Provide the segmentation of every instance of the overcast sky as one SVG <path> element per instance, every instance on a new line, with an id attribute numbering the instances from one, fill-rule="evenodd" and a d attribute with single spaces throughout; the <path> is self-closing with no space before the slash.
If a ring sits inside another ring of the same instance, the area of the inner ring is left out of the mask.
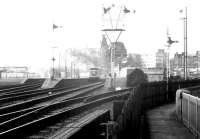
<path id="1" fill-rule="evenodd" d="M 184 16 L 184 13 L 178 12 L 186 6 L 188 7 L 188 48 L 189 52 L 194 52 L 200 48 L 200 44 L 199 40 L 200 34 L 200 22 L 199 18 L 200 10 L 198 0 L 134 0 L 98 0 L 100 1 L 94 0 L 25 0 L 1 0 L 0 5 L 0 66 L 28 66 L 34 69 L 48 69 L 51 65 L 52 47 L 58 47 L 55 53 L 63 52 L 69 48 L 79 48 L 90 47 L 99 48 L 102 35 L 101 29 L 108 28 L 110 27 L 108 17 L 103 16 L 102 6 L 110 6 L 114 3 L 115 12 L 111 10 L 111 15 L 115 20 L 119 12 L 120 6 L 124 5 L 131 10 L 136 10 L 135 14 L 132 13 L 124 15 L 119 26 L 127 30 L 123 32 L 119 40 L 123 42 L 128 50 L 129 53 L 152 53 L 156 52 L 158 48 L 165 49 L 167 26 L 169 29 L 169 33 L 172 38 L 179 41 L 179 43 L 172 45 L 171 51 L 173 53 L 177 51 L 182 53 L 183 49 L 183 21 L 179 19 Z M 52 27 L 53 23 L 64 27 L 53 32 Z"/>

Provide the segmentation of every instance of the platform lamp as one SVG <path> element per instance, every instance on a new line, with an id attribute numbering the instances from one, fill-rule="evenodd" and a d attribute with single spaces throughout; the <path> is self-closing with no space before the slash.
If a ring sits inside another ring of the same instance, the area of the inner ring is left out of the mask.
<path id="1" fill-rule="evenodd" d="M 55 49 L 59 47 L 52 47 L 52 51 L 53 55 L 51 61 L 52 59 L 52 75 L 51 79 L 54 80 L 55 76 L 55 70 L 54 65 L 56 58 L 55 60 L 54 51 Z"/>

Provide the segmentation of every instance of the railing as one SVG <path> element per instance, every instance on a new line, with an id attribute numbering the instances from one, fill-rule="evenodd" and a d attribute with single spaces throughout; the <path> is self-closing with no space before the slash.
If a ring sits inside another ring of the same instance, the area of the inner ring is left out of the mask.
<path id="1" fill-rule="evenodd" d="M 190 129 L 192 133 L 198 137 L 200 137 L 200 99 L 198 96 L 198 92 L 200 91 L 199 87 L 193 87 L 191 88 L 181 89 L 177 90 L 176 95 L 176 112 L 179 120 L 181 120 L 186 127 Z"/>
<path id="2" fill-rule="evenodd" d="M 121 114 L 119 115 L 116 121 L 118 123 L 117 132 L 117 137 L 120 138 L 141 138 L 142 135 L 141 130 L 143 130 L 142 124 L 143 120 L 144 114 L 150 108 L 175 101 L 176 91 L 177 90 L 184 87 L 188 87 L 198 85 L 200 84 L 200 80 L 189 80 L 187 81 L 183 81 L 169 82 L 168 86 L 165 82 L 156 82 L 141 84 L 142 85 L 136 87 L 131 90 L 130 89 L 131 93 L 128 99 L 123 106 Z M 199 104 L 198 109 L 196 108 L 200 112 L 200 102 L 199 100 L 197 103 L 195 99 L 193 102 L 192 100 L 190 107 L 196 107 L 191 104 L 194 103 Z M 187 108 L 191 111 L 191 114 L 195 113 L 194 112 L 191 108 Z M 187 104 L 187 100 L 185 100 L 184 105 L 186 105 Z M 194 123 L 194 119 L 191 119 L 192 123 Z M 200 117 L 200 113 L 199 113 L 198 112 L 198 117 Z M 200 118 L 196 120 L 200 122 Z M 200 125 L 198 125 L 198 129 L 200 129 Z"/>
<path id="3" fill-rule="evenodd" d="M 162 83 L 149 83 L 147 84 L 142 84 L 139 86 L 132 89 L 132 91 L 130 88 L 131 93 L 128 99 L 125 103 L 122 110 L 121 114 L 118 117 L 116 121 L 118 123 L 117 136 L 119 138 L 129 138 L 133 137 L 136 138 L 140 138 L 141 136 L 141 129 L 142 127 L 141 118 L 145 111 L 150 108 L 155 106 L 160 105 L 167 102 L 166 85 Z"/>
<path id="4" fill-rule="evenodd" d="M 121 113 L 118 117 L 116 121 L 117 121 L 118 125 L 117 134 L 117 138 L 130 138 L 130 135 L 137 138 L 140 135 L 138 134 L 140 129 L 137 127 L 140 127 L 140 123 L 141 107 L 141 98 L 142 96 L 140 92 L 139 94 L 139 89 L 137 88 L 135 88 L 129 91 L 131 91 L 131 94 L 127 101 L 125 103 Z"/>

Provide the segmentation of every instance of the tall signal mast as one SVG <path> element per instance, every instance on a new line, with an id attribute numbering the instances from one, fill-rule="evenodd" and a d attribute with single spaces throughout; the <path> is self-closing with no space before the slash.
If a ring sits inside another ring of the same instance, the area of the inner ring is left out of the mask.
<path id="1" fill-rule="evenodd" d="M 113 8 L 117 8 L 116 7 L 113 3 L 111 6 L 107 7 L 103 7 L 103 10 L 104 16 L 109 16 L 110 27 L 102 29 L 101 31 L 103 31 L 107 37 L 110 43 L 110 70 L 111 80 L 110 87 L 111 89 L 115 89 L 115 86 L 116 74 L 114 70 L 115 66 L 116 59 L 115 61 L 115 52 L 116 44 L 120 37 L 122 32 L 126 30 L 122 28 L 119 28 L 119 22 L 121 18 L 122 13 L 123 15 L 127 14 L 131 12 L 130 10 L 125 7 L 127 6 L 120 6 L 119 13 L 116 21 L 114 22 L 113 17 L 111 15 L 111 11 L 115 9 Z M 114 29 L 113 23 L 117 22 L 116 23 L 116 25 Z M 116 35 L 115 37 L 111 35 L 109 35 L 110 33 Z M 134 12 L 135 14 L 135 9 Z"/>

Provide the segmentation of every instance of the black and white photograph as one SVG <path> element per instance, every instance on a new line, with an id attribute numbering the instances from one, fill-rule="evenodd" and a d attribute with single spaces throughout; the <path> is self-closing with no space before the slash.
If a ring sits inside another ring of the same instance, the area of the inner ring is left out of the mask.
<path id="1" fill-rule="evenodd" d="M 196 0 L 69 0 L 0 0 L 0 139 L 200 139 L 200 18 L 200 2 Z"/>

